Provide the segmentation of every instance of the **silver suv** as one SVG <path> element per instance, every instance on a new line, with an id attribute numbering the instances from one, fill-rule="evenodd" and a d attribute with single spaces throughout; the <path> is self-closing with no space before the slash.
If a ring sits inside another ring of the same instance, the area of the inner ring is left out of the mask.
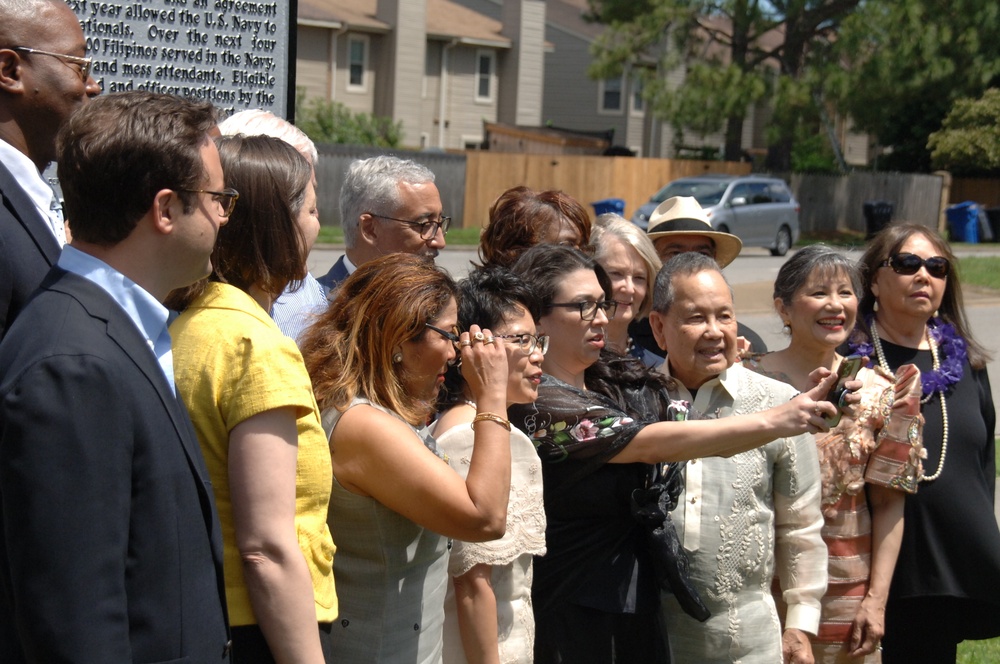
<path id="1" fill-rule="evenodd" d="M 632 222 L 644 230 L 653 211 L 662 201 L 675 196 L 690 196 L 695 198 L 705 211 L 716 230 L 737 235 L 745 246 L 759 246 L 768 248 L 773 256 L 784 256 L 799 237 L 799 206 L 783 179 L 753 176 L 707 175 L 679 179 L 668 184 L 651 197 L 650 201 L 639 208 L 632 217 Z"/>

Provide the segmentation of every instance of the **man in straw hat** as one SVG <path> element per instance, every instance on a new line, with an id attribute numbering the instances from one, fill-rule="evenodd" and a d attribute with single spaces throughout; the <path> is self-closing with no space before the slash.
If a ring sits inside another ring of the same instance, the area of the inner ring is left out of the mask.
<path id="1" fill-rule="evenodd" d="M 661 260 L 665 263 L 676 255 L 687 252 L 700 253 L 714 258 L 720 268 L 724 268 L 738 256 L 742 248 L 742 242 L 737 236 L 714 230 L 708 217 L 694 197 L 676 196 L 663 201 L 650 216 L 647 232 Z M 662 357 L 665 352 L 658 347 L 647 318 L 632 323 L 629 327 L 629 333 L 636 344 Z M 753 352 L 766 352 L 767 348 L 761 337 L 745 325 L 738 323 L 737 334 L 746 340 Z"/>

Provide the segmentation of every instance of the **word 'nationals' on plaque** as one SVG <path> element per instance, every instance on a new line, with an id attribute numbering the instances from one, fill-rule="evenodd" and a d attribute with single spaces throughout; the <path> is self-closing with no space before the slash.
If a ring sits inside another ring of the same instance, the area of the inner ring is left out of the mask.
<path id="1" fill-rule="evenodd" d="M 210 101 L 226 114 L 249 108 L 267 109 L 281 117 L 289 117 L 290 95 L 294 90 L 294 55 L 292 49 L 296 2 L 256 0 L 144 0 L 140 2 L 96 2 L 92 0 L 66 0 L 79 17 L 86 40 L 88 57 L 94 58 L 93 75 L 105 92 L 144 90 L 173 94 Z"/>

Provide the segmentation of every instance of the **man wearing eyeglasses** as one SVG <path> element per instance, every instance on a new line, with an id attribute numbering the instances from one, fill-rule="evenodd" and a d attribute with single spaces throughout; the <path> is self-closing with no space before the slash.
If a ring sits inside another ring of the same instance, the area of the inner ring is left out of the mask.
<path id="1" fill-rule="evenodd" d="M 434 174 L 421 164 L 391 156 L 378 156 L 352 162 L 342 186 L 339 202 L 346 250 L 327 274 L 317 280 L 331 291 L 359 266 L 382 255 L 399 252 L 420 255 L 432 261 L 446 244 L 445 235 L 452 219 L 444 215 Z"/>
<path id="2" fill-rule="evenodd" d="M 58 136 L 59 173 L 74 235 L 0 343 L 0 663 L 9 664 L 60 662 L 226 662 L 229 654 L 220 529 L 212 489 L 194 429 L 174 385 L 168 310 L 162 304 L 168 293 L 208 276 L 217 235 L 239 194 L 226 186 L 218 150 L 211 138 L 218 117 L 209 103 L 144 92 L 127 92 L 97 98 L 70 118 Z"/>
<path id="3" fill-rule="evenodd" d="M 78 19 L 63 0 L 1 0 L 0 5 L 0 200 L 0 339 L 4 336 L 14 318 L 56 260 L 66 239 L 61 206 L 41 173 L 55 157 L 56 134 L 72 113 L 100 93 L 100 87 L 90 75 L 91 60 L 85 57 L 85 41 Z"/>

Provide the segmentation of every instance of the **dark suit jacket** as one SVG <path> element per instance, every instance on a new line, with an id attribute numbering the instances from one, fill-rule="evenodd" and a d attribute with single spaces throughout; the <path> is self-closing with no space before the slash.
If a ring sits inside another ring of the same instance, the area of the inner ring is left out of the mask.
<path id="1" fill-rule="evenodd" d="M 333 266 L 328 273 L 316 280 L 326 289 L 327 295 L 334 290 L 349 276 L 347 268 L 344 261 L 344 256 L 342 255 Z"/>
<path id="2" fill-rule="evenodd" d="M 173 395 L 156 359 L 135 325 L 105 291 L 85 279 L 55 267 L 0 344 L 0 662 L 7 664 L 57 662 L 220 662 L 229 660 L 220 531 L 211 487 L 195 433 L 182 403 Z"/>
<path id="3" fill-rule="evenodd" d="M 56 263 L 61 250 L 47 223 L 31 200 L 5 166 L 0 162 L 0 241 L 0 340 L 4 337 L 11 323 L 52 266 Z"/>

